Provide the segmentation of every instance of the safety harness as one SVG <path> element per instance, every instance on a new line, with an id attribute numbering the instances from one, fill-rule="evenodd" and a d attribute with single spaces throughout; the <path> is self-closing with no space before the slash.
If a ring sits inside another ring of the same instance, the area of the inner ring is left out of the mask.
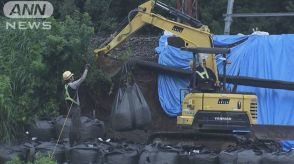
<path id="1" fill-rule="evenodd" d="M 205 70 L 202 72 L 196 71 L 197 74 L 203 79 L 209 79 L 209 76 L 205 67 L 201 67 Z M 206 77 L 204 77 L 205 74 Z"/>
<path id="2" fill-rule="evenodd" d="M 75 104 L 78 105 L 79 105 L 77 101 L 76 101 L 70 96 L 68 88 L 70 86 L 67 84 L 65 84 L 65 99 L 66 101 L 70 101 Z"/>

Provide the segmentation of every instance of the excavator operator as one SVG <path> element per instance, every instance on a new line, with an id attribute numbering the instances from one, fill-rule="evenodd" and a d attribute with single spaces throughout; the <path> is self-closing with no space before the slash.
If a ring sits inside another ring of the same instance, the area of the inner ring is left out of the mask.
<path id="1" fill-rule="evenodd" d="M 192 76 L 190 80 L 190 84 L 189 87 L 193 90 L 195 90 L 203 92 L 212 92 L 216 90 L 216 76 L 213 71 L 209 68 L 204 66 L 202 61 L 201 63 L 198 57 L 198 60 L 195 60 L 195 69 L 193 69 L 193 67 L 194 63 L 192 59 L 189 63 L 189 65 L 190 67 L 193 72 Z"/>

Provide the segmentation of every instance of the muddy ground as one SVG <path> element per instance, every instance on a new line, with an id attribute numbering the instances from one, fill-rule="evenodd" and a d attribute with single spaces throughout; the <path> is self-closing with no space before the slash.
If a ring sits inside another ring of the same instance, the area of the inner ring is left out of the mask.
<path id="1" fill-rule="evenodd" d="M 152 132 L 165 131 L 171 131 L 176 129 L 176 118 L 171 118 L 166 115 L 161 107 L 158 96 L 157 91 L 157 74 L 140 68 L 136 67 L 134 72 L 135 79 L 137 83 L 141 89 L 143 94 L 149 105 L 152 113 L 152 124 L 145 130 L 138 130 L 123 132 L 119 132 L 113 131 L 110 125 L 110 121 L 111 107 L 115 94 L 115 89 L 113 94 L 109 96 L 105 96 L 105 98 L 99 109 L 96 109 L 96 115 L 99 119 L 104 121 L 106 126 L 107 134 L 109 138 L 114 138 L 125 139 L 130 141 L 142 143 L 146 141 L 148 137 Z M 158 46 L 159 37 L 155 36 L 153 37 L 137 36 L 131 38 L 125 42 L 113 51 L 110 52 L 111 55 L 119 55 L 127 52 L 133 55 L 138 56 L 154 56 L 154 48 Z M 111 67 L 118 67 L 122 62 L 114 62 L 110 63 Z M 98 38 L 98 42 L 101 42 L 102 38 Z"/>

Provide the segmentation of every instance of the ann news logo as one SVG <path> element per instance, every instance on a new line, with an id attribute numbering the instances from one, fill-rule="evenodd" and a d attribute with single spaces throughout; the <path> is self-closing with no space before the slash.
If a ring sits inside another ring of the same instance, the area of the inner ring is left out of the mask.
<path id="1" fill-rule="evenodd" d="M 24 30 L 31 29 L 31 30 L 35 29 L 39 29 L 50 30 L 51 28 L 51 22 L 45 21 L 46 19 L 44 18 L 49 18 L 53 13 L 54 8 L 53 7 L 51 3 L 47 1 L 8 1 L 4 6 L 3 11 L 5 16 L 12 19 L 10 20 L 12 21 L 7 21 L 6 24 L 6 29 L 14 29 Z"/>

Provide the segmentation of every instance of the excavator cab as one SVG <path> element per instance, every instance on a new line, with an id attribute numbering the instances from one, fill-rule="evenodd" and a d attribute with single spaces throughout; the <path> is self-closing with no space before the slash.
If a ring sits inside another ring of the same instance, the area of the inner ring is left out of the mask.
<path id="1" fill-rule="evenodd" d="M 198 54 L 193 54 L 193 58 L 189 63 L 192 73 L 192 75 L 190 79 L 189 90 L 190 88 L 191 92 L 215 92 L 218 90 L 218 86 L 216 80 L 216 76 L 213 71 L 205 66 L 205 58 L 202 57 L 204 54 L 201 56 Z"/>
<path id="2" fill-rule="evenodd" d="M 223 62 L 224 72 L 223 71 L 224 80 L 220 86 L 211 86 L 202 88 L 204 84 L 200 84 L 200 86 L 195 85 L 196 78 L 193 78 L 193 87 L 191 92 L 185 96 L 184 100 L 182 104 L 182 115 L 177 117 L 177 121 L 178 125 L 188 127 L 195 129 L 205 130 L 222 131 L 244 131 L 249 130 L 251 125 L 256 123 L 257 115 L 257 99 L 256 95 L 247 93 L 228 93 L 226 87 L 226 69 L 227 62 L 225 57 L 230 51 L 230 49 L 224 48 L 182 48 L 182 50 L 189 51 L 193 53 L 193 65 L 192 69 L 194 73 L 196 70 L 196 61 L 199 60 L 199 53 L 222 54 L 223 58 Z M 201 63 L 205 68 L 205 59 L 200 59 L 204 61 Z M 214 83 L 209 85 L 215 85 Z"/>
<path id="3" fill-rule="evenodd" d="M 210 68 L 206 67 L 206 60 L 208 55 L 213 53 L 214 54 L 226 54 L 230 52 L 230 49 L 224 48 L 182 48 L 182 50 L 187 51 L 189 51 L 193 53 L 193 57 L 189 64 L 192 71 L 192 76 L 191 78 L 189 87 L 192 92 L 198 91 L 199 92 L 206 92 L 210 93 L 214 92 L 218 92 L 222 89 L 225 91 L 225 86 L 226 84 L 225 80 L 222 86 L 223 86 L 221 89 L 220 84 L 220 83 L 216 77 L 218 77 L 218 74 L 217 74 L 210 69 Z M 224 67 L 226 67 L 226 62 L 224 62 Z M 224 71 L 224 76 L 226 76 L 226 74 Z"/>

